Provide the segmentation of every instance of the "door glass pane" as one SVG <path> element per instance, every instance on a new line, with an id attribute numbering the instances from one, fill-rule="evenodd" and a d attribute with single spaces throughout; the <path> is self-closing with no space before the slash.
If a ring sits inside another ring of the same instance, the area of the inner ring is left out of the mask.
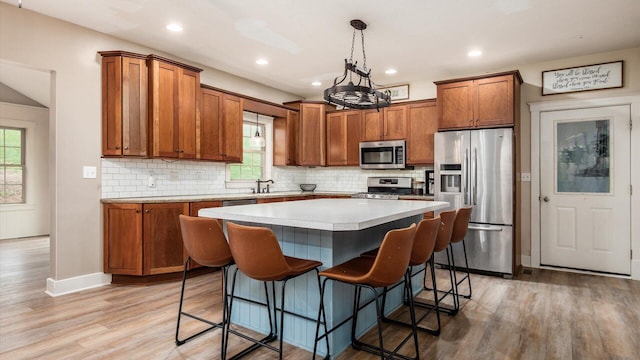
<path id="1" fill-rule="evenodd" d="M 556 138 L 557 192 L 586 193 L 610 193 L 610 120 L 588 120 L 590 121 L 560 122 L 556 123 Z"/>

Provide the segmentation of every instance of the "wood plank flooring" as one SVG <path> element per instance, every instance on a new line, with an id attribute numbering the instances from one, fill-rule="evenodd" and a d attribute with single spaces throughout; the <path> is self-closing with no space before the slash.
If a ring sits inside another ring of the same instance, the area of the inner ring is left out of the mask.
<path id="1" fill-rule="evenodd" d="M 530 273 L 511 280 L 472 274 L 473 300 L 462 300 L 462 311 L 454 317 L 443 316 L 443 333 L 438 337 L 419 333 L 420 358 L 425 359 L 640 359 L 640 281 L 535 269 Z M 180 283 L 175 282 L 146 286 L 107 286 L 55 298 L 48 297 L 44 292 L 49 270 L 49 238 L 0 240 L 0 359 L 218 359 L 220 349 L 220 331 L 214 331 L 179 347 L 174 344 L 175 321 L 178 304 Z M 189 279 L 185 309 L 209 318 L 218 319 L 220 315 L 220 272 Z M 311 358 L 311 353 L 285 344 L 286 359 Z M 338 359 L 377 359 L 369 354 L 348 348 Z M 385 339 L 392 340 L 404 334 L 404 329 L 385 323 Z M 275 359 L 277 354 L 265 349 L 251 354 L 250 359 Z M 229 354 L 239 351 L 246 343 L 232 337 Z M 198 326 L 187 320 L 183 326 L 185 331 L 195 330 Z M 371 332 L 364 337 L 365 341 L 375 342 L 375 335 Z M 444 279 L 444 270 L 438 270 L 438 275 Z M 401 311 L 394 315 L 400 317 L 406 315 Z M 413 355 L 410 346 L 406 353 Z"/>

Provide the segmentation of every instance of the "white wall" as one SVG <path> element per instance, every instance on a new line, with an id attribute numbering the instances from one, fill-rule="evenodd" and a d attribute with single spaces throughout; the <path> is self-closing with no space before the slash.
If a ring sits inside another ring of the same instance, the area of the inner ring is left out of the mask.
<path id="1" fill-rule="evenodd" d="M 43 235 L 49 234 L 49 175 L 48 152 L 48 122 L 49 112 L 46 108 L 4 103 L 0 103 L 0 125 L 26 129 L 26 140 L 25 153 L 26 157 L 25 172 L 26 177 L 25 188 L 25 204 L 10 204 L 0 205 L 0 239 L 16 238 Z"/>

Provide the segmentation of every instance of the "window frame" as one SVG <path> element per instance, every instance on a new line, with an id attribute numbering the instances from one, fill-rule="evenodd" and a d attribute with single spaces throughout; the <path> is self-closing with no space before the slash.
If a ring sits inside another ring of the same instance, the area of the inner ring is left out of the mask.
<path id="1" fill-rule="evenodd" d="M 261 134 L 265 139 L 264 156 L 263 180 L 271 179 L 272 175 L 273 161 L 273 117 L 262 115 L 258 115 L 258 124 L 263 126 L 264 130 Z M 255 189 L 257 185 L 256 180 L 231 180 L 230 177 L 231 172 L 230 167 L 238 164 L 225 164 L 225 187 L 228 189 Z M 251 112 L 243 111 L 243 125 L 245 124 L 255 125 L 256 121 L 256 114 Z M 243 159 L 244 157 L 244 147 L 243 149 Z"/>
<path id="2" fill-rule="evenodd" d="M 20 168 L 21 170 L 22 177 L 20 185 L 22 189 L 22 197 L 20 202 L 4 202 L 0 197 L 0 205 L 23 205 L 27 203 L 26 188 L 26 169 L 27 165 L 26 162 L 27 158 L 26 153 L 26 145 L 27 140 L 26 137 L 27 129 L 26 127 L 14 126 L 1 125 L 0 129 L 7 130 L 16 130 L 20 131 L 21 145 L 20 143 L 21 154 L 20 165 L 8 164 L 4 163 L 4 158 L 0 165 L 3 171 L 5 171 L 4 178 L 4 182 L 0 185 L 3 189 L 7 185 L 6 180 L 6 168 Z M 2 146 L 5 150 L 6 155 L 6 140 Z"/>

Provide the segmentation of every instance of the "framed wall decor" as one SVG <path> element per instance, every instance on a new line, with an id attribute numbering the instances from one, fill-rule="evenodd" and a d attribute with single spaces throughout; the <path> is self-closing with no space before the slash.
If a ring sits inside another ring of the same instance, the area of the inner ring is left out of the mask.
<path id="1" fill-rule="evenodd" d="M 401 84 L 403 85 L 399 85 L 386 87 L 384 87 L 378 90 L 382 92 L 389 90 L 391 94 L 391 99 L 392 101 L 397 100 L 408 100 L 409 98 L 409 84 Z"/>
<path id="2" fill-rule="evenodd" d="M 612 62 L 578 67 L 551 70 L 542 72 L 542 95 L 548 95 L 614 88 L 618 88 L 623 87 L 623 61 Z"/>

